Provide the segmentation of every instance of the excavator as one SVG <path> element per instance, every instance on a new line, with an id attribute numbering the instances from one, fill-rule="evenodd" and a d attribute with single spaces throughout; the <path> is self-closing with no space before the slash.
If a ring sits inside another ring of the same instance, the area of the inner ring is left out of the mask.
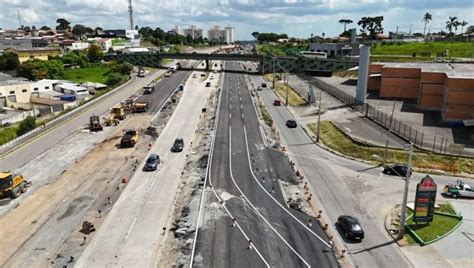
<path id="1" fill-rule="evenodd" d="M 25 180 L 23 176 L 19 174 L 15 174 L 11 172 L 0 172 L 0 198 L 10 197 L 10 198 L 14 199 L 18 197 L 23 193 L 26 192 L 31 185 L 31 182 Z"/>

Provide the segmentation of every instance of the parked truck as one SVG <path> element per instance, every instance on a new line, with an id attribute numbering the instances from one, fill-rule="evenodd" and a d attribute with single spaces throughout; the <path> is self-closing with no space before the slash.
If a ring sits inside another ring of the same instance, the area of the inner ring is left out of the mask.
<path id="1" fill-rule="evenodd" d="M 19 174 L 15 174 L 11 172 L 0 172 L 0 198 L 8 197 L 14 199 L 21 195 L 22 193 L 26 192 L 29 187 L 31 186 L 31 182 L 25 180 L 23 176 Z"/>

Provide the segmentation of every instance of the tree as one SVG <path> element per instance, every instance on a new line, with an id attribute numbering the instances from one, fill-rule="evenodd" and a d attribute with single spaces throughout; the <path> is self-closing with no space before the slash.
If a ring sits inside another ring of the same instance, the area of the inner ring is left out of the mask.
<path id="1" fill-rule="evenodd" d="M 88 31 L 87 27 L 81 24 L 78 24 L 74 25 L 72 29 L 72 33 L 77 36 L 83 36 L 85 33 L 86 35 L 87 29 Z"/>
<path id="2" fill-rule="evenodd" d="M 344 32 L 346 32 L 346 25 L 348 24 L 352 24 L 353 22 L 352 20 L 348 19 L 342 19 L 338 21 L 340 22 L 339 23 L 343 24 L 344 26 Z"/>
<path id="3" fill-rule="evenodd" d="M 41 30 L 48 31 L 53 30 L 49 27 L 47 26 L 43 26 L 39 29 Z"/>
<path id="4" fill-rule="evenodd" d="M 449 17 L 449 19 L 450 20 L 446 21 L 446 29 L 448 30 L 450 35 L 453 35 L 453 27 L 456 32 L 458 25 L 459 27 L 459 22 L 457 17 Z"/>
<path id="5" fill-rule="evenodd" d="M 139 29 L 138 25 L 137 25 L 133 28 L 138 31 Z"/>
<path id="6" fill-rule="evenodd" d="M 108 80 L 107 78 L 106 84 L 112 87 L 119 85 L 124 79 L 124 77 L 120 74 L 115 72 L 111 72 L 109 75 Z"/>
<path id="7" fill-rule="evenodd" d="M 56 30 L 69 30 L 71 29 L 70 24 L 70 22 L 63 18 L 58 18 L 56 22 L 57 23 L 59 24 L 56 26 Z"/>
<path id="8" fill-rule="evenodd" d="M 50 79 L 61 79 L 64 71 L 63 62 L 56 59 L 52 59 L 47 61 L 36 60 L 28 61 L 20 65 L 17 70 L 17 75 L 23 77 L 27 78 L 31 80 L 37 80 L 49 78 Z"/>
<path id="9" fill-rule="evenodd" d="M 193 39 L 191 35 L 187 35 L 186 38 L 186 43 L 188 44 L 192 44 L 193 43 Z"/>
<path id="10" fill-rule="evenodd" d="M 464 27 L 468 25 L 468 22 L 463 20 L 460 24 L 461 28 L 461 33 L 464 33 L 463 28 L 464 30 Z"/>
<path id="11" fill-rule="evenodd" d="M 27 116 L 24 120 L 21 121 L 17 130 L 17 136 L 20 136 L 36 128 L 36 121 L 35 117 L 31 116 Z"/>
<path id="12" fill-rule="evenodd" d="M 96 27 L 94 30 L 95 35 L 98 35 L 102 33 L 103 31 L 104 30 L 100 27 Z"/>
<path id="13" fill-rule="evenodd" d="M 358 25 L 362 27 L 361 28 L 360 30 L 364 39 L 367 35 L 367 32 L 370 40 L 376 40 L 378 34 L 383 32 L 382 22 L 383 20 L 383 16 L 377 16 L 375 17 L 365 17 L 361 18 L 358 22 Z"/>
<path id="14" fill-rule="evenodd" d="M 423 35 L 425 35 L 426 31 L 427 24 L 432 20 L 432 15 L 429 13 L 427 11 L 423 17 L 422 22 L 424 22 L 424 30 Z"/>
<path id="15" fill-rule="evenodd" d="M 101 47 L 99 45 L 95 44 L 91 44 L 88 49 L 87 52 L 87 56 L 91 62 L 97 62 L 103 59 L 103 52 Z"/>
<path id="16" fill-rule="evenodd" d="M 20 64 L 17 54 L 12 52 L 5 52 L 4 54 L 0 56 L 0 70 L 4 71 L 15 70 Z"/>
<path id="17" fill-rule="evenodd" d="M 31 28 L 34 32 L 36 30 L 36 26 L 34 25 L 33 24 Z"/>

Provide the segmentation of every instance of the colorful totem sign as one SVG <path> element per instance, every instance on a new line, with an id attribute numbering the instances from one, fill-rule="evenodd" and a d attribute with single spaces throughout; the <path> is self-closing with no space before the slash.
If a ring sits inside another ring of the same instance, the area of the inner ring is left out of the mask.
<path id="1" fill-rule="evenodd" d="M 416 193 L 415 202 L 413 221 L 416 223 L 423 222 L 428 223 L 432 221 L 433 219 L 435 203 L 436 198 L 437 186 L 433 179 L 428 175 L 421 179 L 421 180 L 417 185 Z"/>

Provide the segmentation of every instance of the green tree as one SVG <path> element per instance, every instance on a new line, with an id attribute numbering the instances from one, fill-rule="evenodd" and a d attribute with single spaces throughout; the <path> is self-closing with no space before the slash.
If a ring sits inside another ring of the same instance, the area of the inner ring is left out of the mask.
<path id="1" fill-rule="evenodd" d="M 17 54 L 12 52 L 7 52 L 0 56 L 0 70 L 6 71 L 10 70 L 14 70 L 17 69 L 20 64 Z"/>
<path id="2" fill-rule="evenodd" d="M 460 24 L 457 17 L 449 17 L 449 19 L 450 20 L 446 21 L 446 28 L 449 32 L 450 35 L 453 35 L 453 28 L 455 32 Z"/>
<path id="3" fill-rule="evenodd" d="M 87 56 L 91 62 L 97 62 L 103 59 L 103 52 L 101 47 L 99 45 L 95 44 L 91 44 L 88 49 L 87 52 Z"/>
<path id="4" fill-rule="evenodd" d="M 72 29 L 72 33 L 77 36 L 81 36 L 86 34 L 87 30 L 87 27 L 81 24 L 78 24 L 74 25 Z"/>
<path id="5" fill-rule="evenodd" d="M 124 79 L 124 77 L 120 74 L 115 72 L 111 72 L 109 75 L 107 80 L 106 83 L 109 86 L 114 87 L 120 84 Z"/>
<path id="6" fill-rule="evenodd" d="M 463 20 L 460 24 L 461 28 L 461 32 L 463 35 L 464 31 L 464 27 L 468 25 L 468 22 Z"/>
<path id="7" fill-rule="evenodd" d="M 422 22 L 424 22 L 424 30 L 423 35 L 425 35 L 426 31 L 427 24 L 432 20 L 432 15 L 429 13 L 427 11 L 423 17 Z"/>
<path id="8" fill-rule="evenodd" d="M 17 130 L 17 136 L 20 136 L 36 128 L 36 121 L 35 117 L 31 116 L 27 116 L 24 120 L 21 121 Z"/>
<path id="9" fill-rule="evenodd" d="M 348 19 L 342 19 L 338 21 L 340 22 L 339 23 L 343 24 L 344 26 L 344 32 L 346 32 L 346 25 L 348 24 L 352 24 L 353 22 L 352 20 Z"/>
<path id="10" fill-rule="evenodd" d="M 43 26 L 39 29 L 42 30 L 47 31 L 52 30 L 50 27 L 46 26 Z"/>
<path id="11" fill-rule="evenodd" d="M 23 77 L 27 78 L 31 80 L 37 80 L 49 78 L 50 79 L 61 79 L 64 71 L 63 62 L 59 60 L 55 59 L 50 59 L 52 60 L 44 61 L 38 60 L 28 61 L 20 65 L 17 70 L 17 75 Z"/>
<path id="12" fill-rule="evenodd" d="M 365 37 L 369 36 L 369 40 L 373 40 L 377 39 L 378 34 L 383 32 L 382 22 L 383 20 L 383 16 L 377 16 L 375 17 L 365 17 L 361 18 L 358 22 L 358 25 L 362 27 L 361 28 L 360 30 L 364 39 L 365 39 Z"/>
<path id="13" fill-rule="evenodd" d="M 58 18 L 56 22 L 57 23 L 59 24 L 56 26 L 56 30 L 69 30 L 71 29 L 70 24 L 70 22 L 63 18 Z"/>

